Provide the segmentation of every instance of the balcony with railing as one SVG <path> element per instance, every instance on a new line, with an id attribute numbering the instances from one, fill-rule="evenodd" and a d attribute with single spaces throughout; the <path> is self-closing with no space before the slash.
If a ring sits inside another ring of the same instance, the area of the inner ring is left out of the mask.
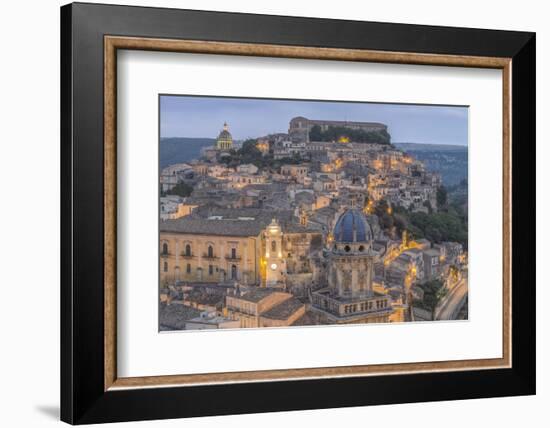
<path id="1" fill-rule="evenodd" d="M 215 255 L 216 254 L 210 253 L 203 253 L 202 258 L 208 260 L 217 260 L 220 258 Z"/>
<path id="2" fill-rule="evenodd" d="M 180 256 L 184 259 L 192 259 L 196 257 L 192 253 L 185 252 L 181 252 Z"/>

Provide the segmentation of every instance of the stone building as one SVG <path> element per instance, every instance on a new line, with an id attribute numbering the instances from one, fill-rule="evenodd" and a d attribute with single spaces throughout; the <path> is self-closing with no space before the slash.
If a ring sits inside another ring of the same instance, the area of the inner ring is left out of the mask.
<path id="1" fill-rule="evenodd" d="M 313 120 L 298 116 L 290 120 L 288 134 L 291 140 L 295 142 L 309 142 L 309 132 L 313 126 L 317 125 L 324 131 L 331 127 L 344 127 L 352 129 L 362 130 L 367 132 L 380 131 L 387 131 L 387 127 L 385 124 L 373 122 L 333 121 L 335 120 Z"/>
<path id="2" fill-rule="evenodd" d="M 328 287 L 312 293 L 313 308 L 324 312 L 332 323 L 358 323 L 387 322 L 394 311 L 391 298 L 387 294 L 378 293 L 373 290 L 374 268 L 376 253 L 372 250 L 373 235 L 370 225 L 361 211 L 352 208 L 344 211 L 337 221 L 332 234 L 333 240 L 329 256 Z"/>
<path id="3" fill-rule="evenodd" d="M 186 163 L 179 163 L 168 166 L 162 169 L 160 179 L 161 191 L 164 192 L 170 191 L 174 187 L 180 182 L 193 177 L 194 172 L 192 166 Z"/>
<path id="4" fill-rule="evenodd" d="M 297 180 L 303 180 L 304 177 L 308 175 L 310 169 L 308 164 L 304 163 L 293 165 L 295 164 L 286 165 L 281 166 L 281 175 Z"/>
<path id="5" fill-rule="evenodd" d="M 223 208 L 209 205 L 196 208 L 191 214 L 177 219 L 163 221 L 160 225 L 160 269 L 161 287 L 179 282 L 198 283 L 213 283 L 236 282 L 245 285 L 259 285 L 284 288 L 288 285 L 309 283 L 313 277 L 309 256 L 312 251 L 320 251 L 322 247 L 322 232 L 317 225 L 295 217 L 292 210 L 283 210 L 275 211 L 252 208 Z"/>
<path id="6" fill-rule="evenodd" d="M 264 226 L 263 222 L 253 219 L 220 219 L 216 218 L 206 219 L 187 216 L 178 219 L 161 222 L 160 251 L 160 269 L 161 285 L 180 281 L 189 282 L 209 282 L 213 283 L 231 281 L 239 281 L 245 284 L 257 283 L 261 280 L 259 262 L 261 251 L 261 234 Z"/>
<path id="7" fill-rule="evenodd" d="M 228 318 L 240 321 L 240 327 L 246 328 L 263 327 L 289 326 L 305 314 L 305 305 L 290 294 L 277 289 L 265 288 L 258 287 L 232 296 L 230 295 L 226 296 L 226 304 L 225 306 Z"/>

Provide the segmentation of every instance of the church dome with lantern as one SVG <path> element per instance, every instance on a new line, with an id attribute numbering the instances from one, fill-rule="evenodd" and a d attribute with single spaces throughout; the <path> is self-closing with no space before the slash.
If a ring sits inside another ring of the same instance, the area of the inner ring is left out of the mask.
<path id="1" fill-rule="evenodd" d="M 361 211 L 351 208 L 353 209 L 348 209 L 340 216 L 335 225 L 333 231 L 334 242 L 339 243 L 353 243 L 364 242 L 362 243 L 370 242 L 373 238 L 372 230 L 367 220 Z"/>
<path id="2" fill-rule="evenodd" d="M 229 150 L 233 148 L 233 141 L 232 136 L 228 129 L 228 125 L 229 124 L 225 123 L 223 129 L 218 136 L 216 145 L 217 149 L 222 150 Z"/>
<path id="3" fill-rule="evenodd" d="M 362 211 L 352 207 L 344 211 L 337 220 L 333 230 L 333 241 L 332 248 L 329 254 L 329 268 L 328 279 L 329 287 L 335 295 L 342 296 L 367 297 L 373 295 L 374 262 L 376 255 L 372 250 L 373 233 L 371 227 Z"/>

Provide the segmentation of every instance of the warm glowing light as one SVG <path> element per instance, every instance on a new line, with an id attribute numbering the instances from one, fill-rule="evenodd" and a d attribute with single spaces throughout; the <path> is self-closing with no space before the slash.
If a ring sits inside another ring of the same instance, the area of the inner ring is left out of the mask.
<path id="1" fill-rule="evenodd" d="M 364 213 L 367 214 L 372 214 L 374 210 L 374 204 L 372 200 L 369 200 L 364 208 Z"/>
<path id="2" fill-rule="evenodd" d="M 267 143 L 257 143 L 256 146 L 257 149 L 261 151 L 265 151 L 269 150 L 269 144 Z"/>
<path id="3" fill-rule="evenodd" d="M 348 137 L 344 136 L 341 136 L 338 140 L 339 143 L 348 143 L 350 141 Z"/>

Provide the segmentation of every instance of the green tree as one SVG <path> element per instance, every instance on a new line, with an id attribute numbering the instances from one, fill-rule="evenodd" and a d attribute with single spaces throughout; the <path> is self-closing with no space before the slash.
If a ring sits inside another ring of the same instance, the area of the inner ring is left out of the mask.
<path id="1" fill-rule="evenodd" d="M 166 192 L 167 194 L 176 195 L 183 197 L 185 197 L 190 196 L 193 190 L 193 187 L 183 182 L 178 182 L 173 188 Z"/>
<path id="2" fill-rule="evenodd" d="M 323 136 L 320 125 L 315 125 L 310 129 L 309 133 L 309 137 L 310 141 L 324 141 Z"/>
<path id="3" fill-rule="evenodd" d="M 436 280 L 432 280 L 418 286 L 424 291 L 424 298 L 421 305 L 423 308 L 429 310 L 433 315 L 438 304 L 440 300 L 445 294 L 445 290 L 443 287 L 443 282 L 437 278 Z"/>
<path id="4" fill-rule="evenodd" d="M 314 125 L 309 132 L 309 137 L 311 141 L 336 141 L 341 137 L 348 137 L 352 142 L 365 143 L 373 143 L 386 145 L 390 145 L 391 136 L 386 130 L 376 131 L 365 131 L 361 129 L 354 129 L 343 126 L 329 126 L 324 132 L 319 125 Z"/>
<path id="5" fill-rule="evenodd" d="M 439 210 L 446 208 L 447 204 L 447 192 L 446 188 L 442 185 L 440 186 L 439 186 L 437 190 L 436 197 L 437 206 Z"/>
<path id="6" fill-rule="evenodd" d="M 431 204 L 429 200 L 425 200 L 427 201 L 424 201 L 423 206 L 424 206 L 428 209 L 428 213 L 431 214 L 432 214 L 433 210 Z"/>

